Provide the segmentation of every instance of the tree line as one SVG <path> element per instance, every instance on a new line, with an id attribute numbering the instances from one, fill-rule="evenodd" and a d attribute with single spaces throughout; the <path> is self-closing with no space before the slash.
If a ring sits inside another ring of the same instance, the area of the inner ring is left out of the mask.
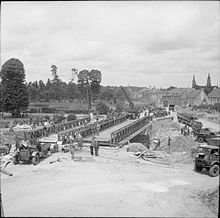
<path id="1" fill-rule="evenodd" d="M 19 59 L 11 58 L 5 62 L 2 66 L 0 74 L 1 81 L 0 84 L 0 94 L 1 96 L 0 101 L 1 107 L 1 111 L 8 112 L 12 113 L 12 117 L 19 117 L 21 113 L 25 111 L 28 107 L 30 102 L 37 102 L 41 101 L 46 102 L 53 101 L 57 101 L 59 102 L 65 99 L 71 102 L 75 100 L 82 102 L 94 101 L 99 100 L 105 100 L 110 101 L 116 104 L 118 100 L 125 100 L 125 96 L 120 87 L 101 86 L 102 76 L 101 71 L 95 69 L 89 70 L 84 69 L 80 71 L 74 68 L 70 70 L 77 76 L 77 82 L 71 81 L 67 83 L 61 80 L 58 73 L 58 68 L 55 64 L 51 66 L 50 73 L 48 71 L 48 76 L 52 74 L 52 79 L 48 78 L 46 83 L 43 82 L 43 80 L 35 81 L 27 83 L 25 80 L 25 71 L 23 63 Z"/>

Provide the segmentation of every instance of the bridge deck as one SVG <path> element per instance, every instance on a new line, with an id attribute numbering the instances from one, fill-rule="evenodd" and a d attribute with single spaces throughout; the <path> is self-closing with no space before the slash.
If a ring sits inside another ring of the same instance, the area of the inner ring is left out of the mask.
<path id="1" fill-rule="evenodd" d="M 137 120 L 126 120 L 126 121 L 117 125 L 116 125 L 104 130 L 104 131 L 99 132 L 99 133 L 98 137 L 96 134 L 96 140 L 102 142 L 106 142 L 110 140 L 111 136 L 111 134 L 112 132 L 117 130 L 132 123 Z M 92 138 L 92 136 L 88 136 L 83 139 L 84 142 L 90 142 Z"/>

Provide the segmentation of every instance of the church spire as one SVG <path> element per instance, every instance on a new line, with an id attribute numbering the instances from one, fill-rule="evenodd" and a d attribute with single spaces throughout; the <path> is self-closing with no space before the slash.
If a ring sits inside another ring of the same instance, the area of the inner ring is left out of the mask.
<path id="1" fill-rule="evenodd" d="M 207 85 L 205 86 L 210 87 L 211 87 L 211 79 L 210 74 L 208 74 L 207 81 Z"/>
<path id="2" fill-rule="evenodd" d="M 193 75 L 192 86 L 192 88 L 195 88 L 196 86 L 195 75 Z"/>

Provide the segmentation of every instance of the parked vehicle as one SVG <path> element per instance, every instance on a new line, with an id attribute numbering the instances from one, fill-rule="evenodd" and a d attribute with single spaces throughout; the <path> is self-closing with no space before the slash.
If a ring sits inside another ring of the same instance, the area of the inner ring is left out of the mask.
<path id="1" fill-rule="evenodd" d="M 220 147 L 220 137 L 215 138 L 217 137 L 213 138 L 208 138 L 206 139 L 209 145 L 212 145 Z"/>
<path id="2" fill-rule="evenodd" d="M 201 172 L 204 167 L 207 171 L 208 170 L 210 176 L 214 177 L 219 175 L 219 147 L 211 145 L 200 145 L 198 149 L 198 152 L 195 159 L 195 171 L 197 172 Z"/>
<path id="3" fill-rule="evenodd" d="M 177 112 L 177 116 L 178 122 L 183 123 L 181 124 L 185 124 L 191 126 L 192 122 L 198 119 L 196 115 L 194 114 L 187 113 L 183 113 Z"/>
<path id="4" fill-rule="evenodd" d="M 210 130 L 205 129 L 207 130 L 202 130 L 201 132 L 201 130 L 196 134 L 197 138 L 197 139 L 199 143 L 208 142 L 207 140 L 211 138 L 220 138 L 220 132 L 215 132 L 209 129 Z"/>
<path id="5" fill-rule="evenodd" d="M 37 144 L 25 143 L 21 143 L 18 148 L 18 149 L 13 157 L 13 162 L 14 164 L 18 164 L 20 161 L 25 162 L 32 162 L 33 165 L 37 165 L 40 161 L 40 158 L 43 158 L 47 156 L 48 151 L 50 151 L 50 146 L 49 144 L 35 143 Z"/>

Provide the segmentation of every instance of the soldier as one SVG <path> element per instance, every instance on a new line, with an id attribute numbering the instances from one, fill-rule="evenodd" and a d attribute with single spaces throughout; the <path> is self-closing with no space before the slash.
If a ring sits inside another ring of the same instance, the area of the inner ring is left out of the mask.
<path id="1" fill-rule="evenodd" d="M 95 142 L 95 137 L 93 132 L 92 137 L 90 148 L 90 152 L 92 156 L 94 153 L 93 151 Z"/>
<path id="2" fill-rule="evenodd" d="M 75 147 L 74 142 L 70 144 L 70 149 L 71 157 L 72 161 L 74 159 L 75 151 Z"/>
<path id="3" fill-rule="evenodd" d="M 98 156 L 99 145 L 97 141 L 94 139 L 94 144 L 95 156 Z"/>
<path id="4" fill-rule="evenodd" d="M 168 138 L 168 142 L 169 154 L 170 152 L 171 140 L 170 135 Z"/>

